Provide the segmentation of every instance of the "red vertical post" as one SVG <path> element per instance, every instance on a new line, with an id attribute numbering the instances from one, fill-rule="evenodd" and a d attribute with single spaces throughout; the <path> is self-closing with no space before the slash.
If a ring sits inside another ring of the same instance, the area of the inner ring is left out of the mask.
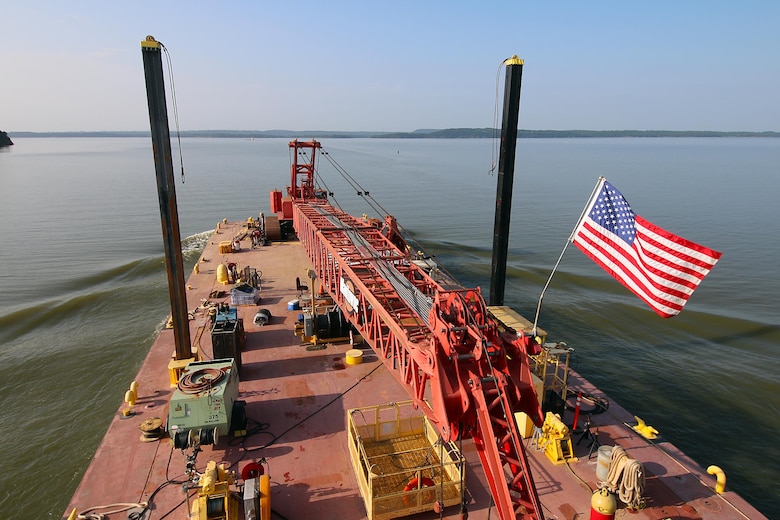
<path id="1" fill-rule="evenodd" d="M 576 431 L 577 429 L 578 422 L 581 404 L 582 397 L 582 393 L 580 390 L 577 397 L 572 427 L 572 431 Z"/>

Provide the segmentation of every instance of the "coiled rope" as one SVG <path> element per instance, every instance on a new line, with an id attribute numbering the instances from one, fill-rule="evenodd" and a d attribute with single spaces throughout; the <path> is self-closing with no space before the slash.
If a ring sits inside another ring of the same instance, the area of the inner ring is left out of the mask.
<path id="1" fill-rule="evenodd" d="M 640 509 L 643 505 L 644 501 L 642 497 L 645 485 L 645 477 L 643 468 L 641 462 L 634 459 L 629 458 L 623 448 L 619 446 L 614 446 L 612 452 L 609 470 L 606 480 L 606 486 L 609 491 L 616 494 L 620 500 L 630 508 L 635 509 Z"/>
<path id="2" fill-rule="evenodd" d="M 210 367 L 195 370 L 183 376 L 178 383 L 178 389 L 185 394 L 194 394 L 209 390 L 220 383 L 226 375 L 226 370 Z"/>
<path id="3" fill-rule="evenodd" d="M 146 508 L 149 504 L 146 502 L 140 502 L 138 503 L 117 503 L 99 506 L 91 507 L 76 515 L 77 520 L 102 520 L 106 518 L 110 515 L 138 508 Z M 107 509 L 109 508 L 113 508 L 112 510 L 101 513 L 94 512 L 96 510 L 103 509 Z"/>

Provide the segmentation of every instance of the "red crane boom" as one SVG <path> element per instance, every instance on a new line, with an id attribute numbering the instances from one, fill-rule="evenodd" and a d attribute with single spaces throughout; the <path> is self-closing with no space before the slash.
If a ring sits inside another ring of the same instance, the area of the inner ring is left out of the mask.
<path id="1" fill-rule="evenodd" d="M 412 261 L 400 246 L 393 218 L 388 216 L 382 228 L 373 221 L 358 219 L 331 206 L 322 192 L 314 196 L 314 152 L 309 163 L 298 163 L 298 153 L 301 148 L 319 149 L 319 142 L 290 142 L 296 158 L 292 168 L 293 186 L 287 189 L 293 200 L 293 223 L 296 233 L 306 250 L 322 286 L 330 294 L 345 316 L 391 371 L 446 441 L 462 438 L 473 438 L 501 519 L 540 520 L 544 518 L 514 414 L 522 410 L 540 427 L 543 419 L 531 377 L 528 355 L 538 353 L 539 345 L 532 336 L 510 331 L 501 333 L 496 319 L 489 313 L 479 288 L 469 289 L 445 289 Z"/>

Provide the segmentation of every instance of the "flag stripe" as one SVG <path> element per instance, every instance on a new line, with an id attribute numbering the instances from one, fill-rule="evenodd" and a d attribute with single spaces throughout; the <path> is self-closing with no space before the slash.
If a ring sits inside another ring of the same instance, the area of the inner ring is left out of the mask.
<path id="1" fill-rule="evenodd" d="M 648 271 L 642 270 L 636 249 L 627 246 L 620 240 L 615 240 L 608 236 L 609 232 L 597 230 L 602 228 L 587 221 L 573 242 L 586 254 L 617 280 L 625 286 L 657 312 L 660 316 L 669 317 L 678 314 L 685 301 L 685 296 L 678 291 L 670 294 L 655 289 L 656 285 L 648 278 Z"/>
<path id="2" fill-rule="evenodd" d="M 687 288 L 692 292 L 700 282 L 703 276 L 698 270 L 692 269 L 683 261 L 678 261 L 674 255 L 664 248 L 659 248 L 656 244 L 651 241 L 647 241 L 639 229 L 635 243 L 640 255 L 642 255 L 645 267 L 650 272 L 659 277 L 658 282 L 664 285 L 670 285 L 675 284 L 683 286 Z"/>
<path id="3" fill-rule="evenodd" d="M 655 312 L 664 317 L 672 317 L 680 312 L 690 296 L 721 256 L 720 253 L 673 234 L 635 214 L 621 194 L 602 178 L 594 197 L 572 237 L 574 244 L 612 276 L 649 305 Z"/>
<path id="4" fill-rule="evenodd" d="M 684 266 L 683 261 L 690 263 L 689 267 L 700 273 L 700 279 L 705 276 L 721 256 L 721 253 L 681 238 L 673 234 L 637 215 L 636 219 L 637 229 L 643 233 L 645 242 L 652 242 L 656 244 L 669 254 L 679 257 L 681 261 L 678 265 Z M 681 242 L 675 242 L 676 238 Z"/>

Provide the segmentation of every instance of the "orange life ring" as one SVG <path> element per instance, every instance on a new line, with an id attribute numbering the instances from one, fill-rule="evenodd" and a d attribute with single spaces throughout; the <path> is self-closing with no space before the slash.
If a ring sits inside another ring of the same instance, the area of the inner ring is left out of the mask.
<path id="1" fill-rule="evenodd" d="M 407 483 L 407 485 L 403 488 L 405 493 L 422 488 L 435 486 L 435 482 L 431 479 L 426 477 L 422 477 L 421 481 L 416 477 Z M 404 504 L 409 507 L 416 505 L 417 501 L 411 494 L 406 494 L 403 498 Z M 426 503 L 431 501 L 431 497 L 435 499 L 435 494 L 430 496 L 424 496 L 424 502 Z"/>

